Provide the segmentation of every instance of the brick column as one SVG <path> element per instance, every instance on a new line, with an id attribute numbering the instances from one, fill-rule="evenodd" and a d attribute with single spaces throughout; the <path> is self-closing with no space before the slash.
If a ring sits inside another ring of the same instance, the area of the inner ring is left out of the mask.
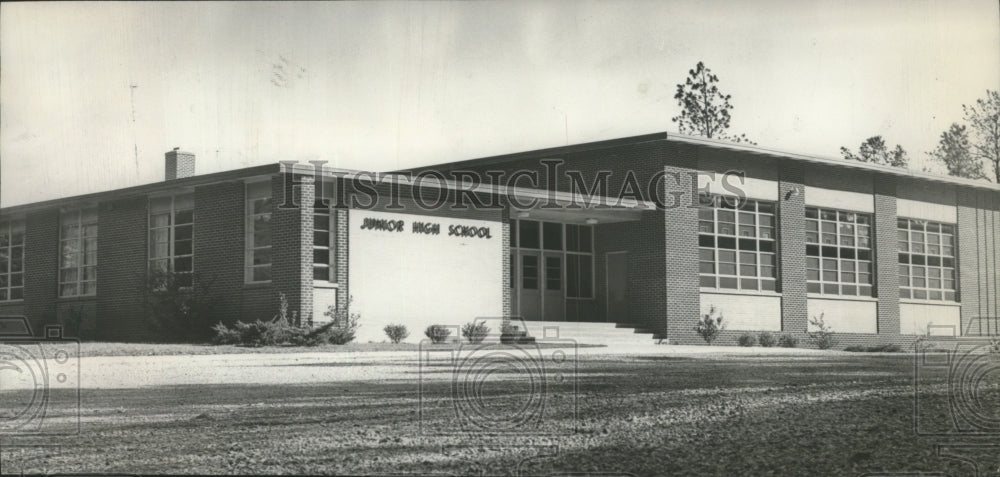
<path id="1" fill-rule="evenodd" d="M 163 339 L 155 334 L 153 326 L 148 320 L 143 302 L 143 289 L 147 284 L 148 250 L 148 200 L 144 195 L 127 199 L 101 203 L 98 210 L 97 291 L 96 338 L 106 340 L 118 340 Z M 198 267 L 198 252 L 196 248 L 195 253 L 195 267 Z"/>
<path id="2" fill-rule="evenodd" d="M 893 178 L 879 177 L 875 184 L 874 204 L 875 208 L 873 238 L 875 256 L 873 262 L 876 295 L 878 299 L 877 310 L 877 333 L 882 334 L 900 334 L 900 314 L 898 268 L 897 213 L 897 184 Z"/>
<path id="3" fill-rule="evenodd" d="M 24 256 L 24 292 L 25 314 L 30 321 L 34 334 L 41 335 L 44 324 L 57 324 L 56 310 L 59 264 L 59 212 L 56 208 L 27 214 L 25 221 Z"/>
<path id="4" fill-rule="evenodd" d="M 241 290 L 244 284 L 245 266 L 245 223 L 246 219 L 245 188 L 243 182 L 229 182 L 196 187 L 194 194 L 194 221 L 195 225 L 194 244 L 194 261 L 195 279 L 208 285 L 208 291 L 216 301 L 213 308 L 212 324 L 221 321 L 229 325 L 240 319 L 246 321 L 262 317 L 241 317 Z"/>
<path id="5" fill-rule="evenodd" d="M 699 339 L 694 330 L 695 323 L 700 313 L 700 303 L 698 257 L 698 218 L 697 197 L 692 197 L 692 192 L 697 185 L 697 157 L 694 153 L 671 157 L 670 164 L 666 166 L 666 199 L 668 203 L 678 197 L 678 203 L 673 207 L 665 209 L 661 215 L 663 224 L 659 224 L 663 240 L 659 244 L 665 252 L 666 296 L 667 336 L 672 342 L 687 343 L 698 343 Z"/>
<path id="6" fill-rule="evenodd" d="M 513 316 L 512 303 L 512 291 L 510 287 L 511 273 L 511 251 L 510 242 L 511 238 L 510 215 L 506 199 L 501 199 L 504 206 L 501 212 L 501 225 L 502 232 L 501 236 L 502 242 L 502 254 L 501 258 L 502 264 L 501 290 L 502 296 L 502 308 L 504 317 Z"/>
<path id="7" fill-rule="evenodd" d="M 313 288 L 312 284 L 313 236 L 313 206 L 315 199 L 315 189 L 312 175 L 278 174 L 272 178 L 272 194 L 274 206 L 271 223 L 272 229 L 272 282 L 275 292 L 284 293 L 289 305 L 289 313 L 296 312 L 304 324 L 312 321 L 312 305 Z M 291 189 L 292 204 L 283 204 L 287 187 Z M 277 314 L 277 295 L 274 299 Z"/>
<path id="8" fill-rule="evenodd" d="M 778 208 L 779 260 L 780 267 L 779 276 L 781 296 L 781 327 L 783 332 L 796 333 L 803 333 L 807 330 L 808 322 L 806 277 L 805 222 L 805 206 L 804 171 L 801 165 L 786 161 L 779 163 Z"/>
<path id="9" fill-rule="evenodd" d="M 350 214 L 347 208 L 333 209 L 332 214 L 336 214 L 337 220 L 337 226 L 332 240 L 336 241 L 337 248 L 336 263 L 337 267 L 336 276 L 338 286 L 337 293 L 337 307 L 348 311 L 350 304 L 349 273 L 349 246 Z M 325 318 L 321 316 L 312 318 L 315 320 Z"/>
<path id="10" fill-rule="evenodd" d="M 957 223 L 959 298 L 962 306 L 961 313 L 963 335 L 971 323 L 973 317 L 987 316 L 991 314 L 990 302 L 996 298 L 991 292 L 990 286 L 992 269 L 987 265 L 994 245 L 986 214 L 983 209 L 991 197 L 989 194 L 969 189 L 959 189 L 957 196 L 957 211 L 958 225 Z M 978 328 L 974 328 L 973 334 L 978 332 Z"/>

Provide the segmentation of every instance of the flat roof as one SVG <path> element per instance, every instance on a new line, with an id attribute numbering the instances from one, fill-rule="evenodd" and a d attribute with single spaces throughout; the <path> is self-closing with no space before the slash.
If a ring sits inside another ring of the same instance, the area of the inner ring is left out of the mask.
<path id="1" fill-rule="evenodd" d="M 441 163 L 418 167 L 414 169 L 428 169 L 437 166 L 446 166 L 450 169 L 503 163 L 526 159 L 551 157 L 578 152 L 602 149 L 647 142 L 664 141 L 681 143 L 771 157 L 871 172 L 926 181 L 984 189 L 994 191 L 1000 191 L 1000 184 L 984 181 L 923 172 L 897 167 L 879 165 L 830 157 L 794 153 L 771 148 L 667 132 L 659 132 L 649 134 L 585 143 L 491 156 L 448 163 Z"/>
<path id="2" fill-rule="evenodd" d="M 863 171 L 943 184 L 962 186 L 998 192 L 1000 185 L 990 182 L 922 172 L 896 167 L 878 165 L 829 157 L 800 154 L 769 148 L 667 132 L 657 132 L 649 134 L 555 147 L 417 167 L 416 170 L 424 170 L 439 166 L 448 166 L 448 169 L 495 164 L 534 158 L 542 158 L 657 141 L 675 142 L 758 155 Z M 274 163 L 141 185 L 0 208 L 1 213 L 18 213 L 50 207 L 58 207 L 77 202 L 107 200 L 179 188 L 192 187 L 277 173 L 287 169 L 280 163 Z M 528 197 L 534 196 L 529 190 L 517 188 L 515 194 Z M 339 169 L 349 175 L 367 172 Z M 643 207 L 649 204 L 631 204 L 631 207 Z M 447 186 L 457 186 L 449 180 Z M 294 170 L 305 172 L 305 168 Z"/>

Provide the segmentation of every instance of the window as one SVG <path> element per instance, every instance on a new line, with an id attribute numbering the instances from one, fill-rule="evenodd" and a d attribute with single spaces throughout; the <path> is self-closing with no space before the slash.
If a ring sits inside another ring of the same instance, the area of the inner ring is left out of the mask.
<path id="1" fill-rule="evenodd" d="M 337 210 L 330 207 L 330 202 L 324 203 L 322 198 L 315 202 L 313 217 L 314 221 L 313 238 L 313 276 L 314 280 L 322 281 L 337 282 L 337 245 L 336 234 L 338 218 Z M 328 187 L 322 190 L 330 190 Z"/>
<path id="2" fill-rule="evenodd" d="M 96 295 L 97 253 L 97 236 L 98 230 L 96 209 L 84 209 L 65 212 L 61 214 L 60 241 L 60 251 L 59 293 L 60 297 L 87 296 Z"/>
<path id="3" fill-rule="evenodd" d="M 806 219 L 807 291 L 811 293 L 873 297 L 872 276 L 871 216 L 867 214 L 819 208 L 806 208 Z"/>
<path id="4" fill-rule="evenodd" d="M 271 280 L 271 214 L 273 205 L 270 180 L 246 184 L 247 204 L 246 239 L 246 254 L 245 258 L 246 268 L 245 278 L 247 282 L 266 282 Z"/>
<path id="5" fill-rule="evenodd" d="M 897 235 L 898 233 L 900 297 L 905 298 L 952 301 L 956 301 L 957 296 L 955 259 L 956 255 L 955 228 L 954 224 L 946 224 L 912 219 L 898 218 Z"/>
<path id="6" fill-rule="evenodd" d="M 23 219 L 16 219 L 0 218 L 0 301 L 17 300 L 23 299 L 24 259 L 24 245 L 25 225 Z"/>
<path id="7" fill-rule="evenodd" d="M 708 288 L 762 291 L 776 291 L 777 269 L 775 205 L 769 202 L 704 194 L 700 197 L 701 206 L 699 210 L 699 258 L 700 286 Z"/>
<path id="8" fill-rule="evenodd" d="M 149 241 L 149 249 L 150 271 L 172 274 L 177 284 L 182 287 L 192 286 L 193 260 L 193 213 L 194 203 L 193 194 L 188 193 L 171 196 L 150 198 Z"/>
<path id="9" fill-rule="evenodd" d="M 589 226 L 527 220 L 511 220 L 511 243 L 518 245 L 512 248 L 512 257 L 517 256 L 518 249 L 543 250 L 544 264 L 535 255 L 523 255 L 520 262 L 521 270 L 521 288 L 526 289 L 539 289 L 540 274 L 544 272 L 544 286 L 546 290 L 553 291 L 565 290 L 565 297 L 588 299 L 593 298 L 593 227 Z M 513 286 L 514 267 L 516 263 L 512 258 L 511 282 Z M 565 277 L 562 273 L 565 264 Z"/>

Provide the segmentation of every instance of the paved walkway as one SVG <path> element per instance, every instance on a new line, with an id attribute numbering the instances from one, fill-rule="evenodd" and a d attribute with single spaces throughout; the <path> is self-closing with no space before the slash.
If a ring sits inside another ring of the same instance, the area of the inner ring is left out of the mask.
<path id="1" fill-rule="evenodd" d="M 154 386 L 249 384 L 310 384 L 349 381 L 389 382 L 399 380 L 414 381 L 419 379 L 450 380 L 452 367 L 443 365 L 450 363 L 456 351 L 444 350 L 427 353 L 422 364 L 416 351 L 342 352 L 305 352 L 301 353 L 147 356 L 90 357 L 79 358 L 79 386 L 84 389 L 118 389 Z M 619 359 L 631 356 L 723 357 L 756 356 L 793 356 L 805 358 L 817 358 L 846 354 L 839 351 L 822 351 L 802 349 L 719 347 L 666 345 L 629 346 L 577 348 L 577 356 L 583 359 Z M 526 346 L 521 354 L 513 353 L 520 359 L 531 360 L 557 352 L 555 348 L 536 349 Z M 6 391 L 31 386 L 30 380 L 22 379 L 0 379 L 0 390 Z M 53 387 L 67 387 L 73 385 L 72 379 L 62 384 L 52 382 Z M 567 358 L 572 358 L 572 351 L 564 350 Z M 1 372 L 12 372 L 10 368 L 0 368 Z"/>

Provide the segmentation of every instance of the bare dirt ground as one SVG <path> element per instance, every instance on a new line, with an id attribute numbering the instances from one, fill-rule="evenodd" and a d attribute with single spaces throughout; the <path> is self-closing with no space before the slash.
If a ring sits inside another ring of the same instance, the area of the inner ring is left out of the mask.
<path id="1" fill-rule="evenodd" d="M 948 424 L 951 410 L 943 384 L 947 371 L 935 370 L 929 385 L 914 386 L 913 354 L 870 355 L 800 350 L 651 346 L 647 348 L 518 349 L 452 350 L 355 353 L 309 352 L 305 353 L 81 358 L 80 409 L 53 410 L 44 419 L 62 423 L 80 415 L 80 434 L 66 437 L 1 437 L 2 472 L 175 473 L 254 473 L 424 475 L 546 475 L 571 473 L 651 475 L 883 475 L 901 472 L 974 476 L 974 466 L 938 455 L 938 444 L 969 444 L 988 461 L 1000 443 L 1000 433 L 953 437 L 918 436 L 915 426 L 915 410 Z M 1000 372 L 993 372 L 978 398 L 1000 403 Z M 3 390 L 5 403 L 22 402 L 27 390 Z M 996 470 L 995 462 L 982 465 L 983 476 Z M 915 390 L 924 398 L 917 408 Z"/>

